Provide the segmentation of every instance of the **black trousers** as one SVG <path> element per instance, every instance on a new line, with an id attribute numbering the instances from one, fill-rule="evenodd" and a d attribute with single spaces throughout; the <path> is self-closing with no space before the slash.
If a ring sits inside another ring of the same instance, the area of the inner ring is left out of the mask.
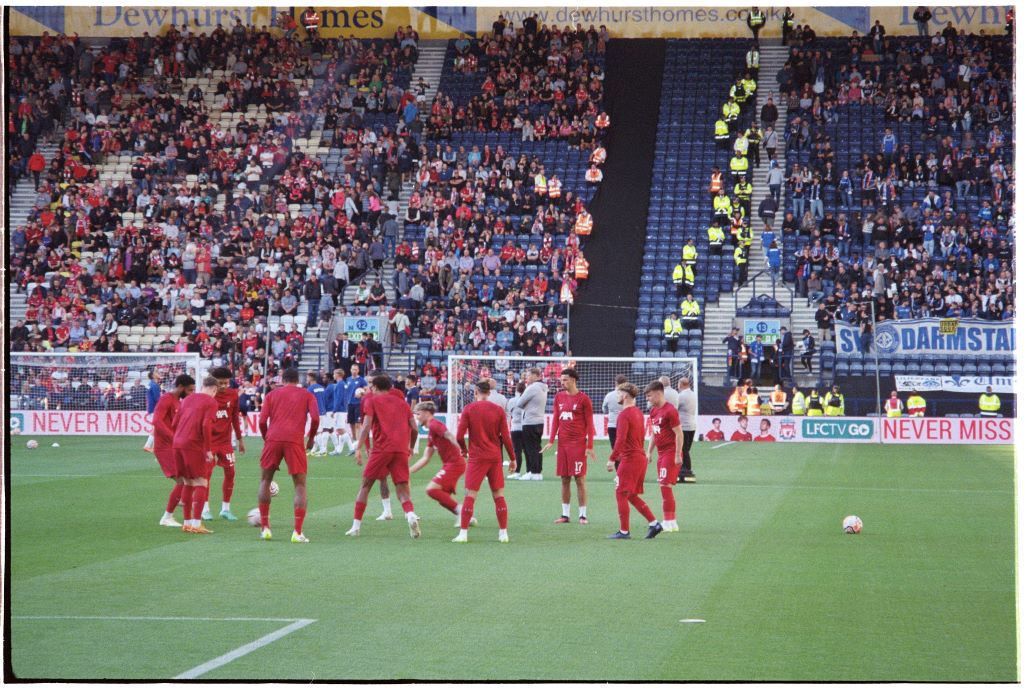
<path id="1" fill-rule="evenodd" d="M 541 442 L 543 431 L 543 424 L 527 425 L 524 424 L 522 430 L 522 439 L 527 469 L 527 472 L 538 474 L 542 473 L 542 465 Z"/>
<path id="2" fill-rule="evenodd" d="M 683 456 L 682 465 L 679 476 L 681 482 L 684 475 L 692 475 L 692 459 L 690 454 L 690 450 L 695 437 L 695 431 L 688 431 L 684 430 Z"/>
<path id="3" fill-rule="evenodd" d="M 615 444 L 616 440 L 616 426 L 608 426 L 608 435 L 611 449 L 614 449 Z"/>
<path id="4" fill-rule="evenodd" d="M 516 472 L 523 472 L 524 451 L 523 440 L 523 431 L 512 431 L 511 436 L 516 463 L 517 468 Z"/>

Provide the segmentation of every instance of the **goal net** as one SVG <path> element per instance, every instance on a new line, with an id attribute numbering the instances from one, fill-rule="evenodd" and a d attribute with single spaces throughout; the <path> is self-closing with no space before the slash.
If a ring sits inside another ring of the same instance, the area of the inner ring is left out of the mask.
<path id="1" fill-rule="evenodd" d="M 147 411 L 147 389 L 151 374 L 156 373 L 156 380 L 162 391 L 169 391 L 176 376 L 187 373 L 198 382 L 205 373 L 198 355 L 189 353 L 156 353 L 134 354 L 106 353 L 27 353 L 11 352 L 8 376 L 12 431 L 21 431 L 19 424 L 25 419 L 16 413 L 28 411 L 87 411 L 94 412 L 117 411 Z"/>
<path id="2" fill-rule="evenodd" d="M 697 358 L 637 358 L 581 357 L 480 356 L 450 355 L 448 359 L 448 414 L 457 416 L 474 398 L 474 384 L 484 378 L 493 378 L 497 383 L 499 392 L 508 399 L 514 396 L 516 384 L 522 379 L 526 370 L 538 368 L 549 391 L 547 412 L 551 413 L 555 394 L 560 390 L 559 378 L 563 368 L 573 367 L 579 375 L 578 387 L 592 399 L 595 415 L 595 428 L 599 437 L 606 437 L 602 404 L 606 395 L 614 389 L 616 377 L 621 374 L 642 390 L 651 381 L 661 376 L 668 376 L 672 387 L 676 388 L 681 377 L 688 377 L 694 392 L 698 391 Z M 641 396 L 637 405 L 646 411 L 646 403 Z"/>

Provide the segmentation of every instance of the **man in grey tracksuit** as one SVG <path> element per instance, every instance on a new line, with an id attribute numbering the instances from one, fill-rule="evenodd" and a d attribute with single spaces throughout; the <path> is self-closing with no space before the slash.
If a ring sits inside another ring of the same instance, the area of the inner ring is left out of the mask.
<path id="1" fill-rule="evenodd" d="M 626 375 L 617 375 L 615 378 L 615 386 L 604 398 L 602 404 L 602 411 L 606 416 L 608 433 L 610 448 L 614 449 L 616 434 L 617 419 L 618 415 L 622 410 L 622 406 L 619 400 L 618 386 L 628 381 Z"/>
<path id="2" fill-rule="evenodd" d="M 542 374 L 540 368 L 532 368 L 526 371 L 526 379 L 527 385 L 525 390 L 516 402 L 515 406 L 523 411 L 522 431 L 523 435 L 523 447 L 526 458 L 527 472 L 520 476 L 520 480 L 542 480 L 542 465 L 541 442 L 543 434 L 548 392 L 548 387 L 542 380 Z"/>

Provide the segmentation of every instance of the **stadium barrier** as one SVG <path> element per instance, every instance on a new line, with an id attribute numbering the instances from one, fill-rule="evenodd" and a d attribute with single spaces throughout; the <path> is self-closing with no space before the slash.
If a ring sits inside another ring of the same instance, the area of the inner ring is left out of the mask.
<path id="1" fill-rule="evenodd" d="M 735 416 L 719 415 L 699 415 L 698 420 L 698 433 L 704 440 L 724 442 L 745 440 L 745 433 L 749 433 L 752 439 L 762 433 L 762 421 L 768 421 L 766 441 L 793 442 L 866 443 L 981 444 L 1014 444 L 1014 420 L 1010 418 L 910 418 L 763 416 L 751 416 L 744 422 Z M 141 411 L 77 411 L 15 410 L 10 413 L 10 430 L 12 434 L 41 435 L 145 435 L 151 432 L 151 415 Z M 247 436 L 258 436 L 258 412 L 243 416 L 243 433 Z M 608 439 L 606 416 L 598 413 L 595 417 L 596 439 Z M 437 418 L 454 430 L 457 425 L 457 416 L 441 413 Z M 551 415 L 546 415 L 544 438 L 550 433 Z M 708 433 L 719 430 L 722 436 Z M 717 429 L 713 420 L 719 420 Z"/>

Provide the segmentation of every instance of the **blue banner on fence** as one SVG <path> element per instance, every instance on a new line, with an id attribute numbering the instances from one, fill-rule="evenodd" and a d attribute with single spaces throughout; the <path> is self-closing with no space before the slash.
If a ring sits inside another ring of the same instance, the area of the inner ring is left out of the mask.
<path id="1" fill-rule="evenodd" d="M 1015 348 L 1015 330 L 1012 322 L 994 322 L 979 320 L 961 320 L 955 334 L 940 334 L 940 319 L 919 319 L 884 322 L 878 324 L 875 334 L 875 345 L 881 355 L 964 355 L 969 356 L 990 354 L 1011 356 Z M 863 353 L 859 327 L 845 322 L 836 322 L 837 351 L 839 356 Z"/>

